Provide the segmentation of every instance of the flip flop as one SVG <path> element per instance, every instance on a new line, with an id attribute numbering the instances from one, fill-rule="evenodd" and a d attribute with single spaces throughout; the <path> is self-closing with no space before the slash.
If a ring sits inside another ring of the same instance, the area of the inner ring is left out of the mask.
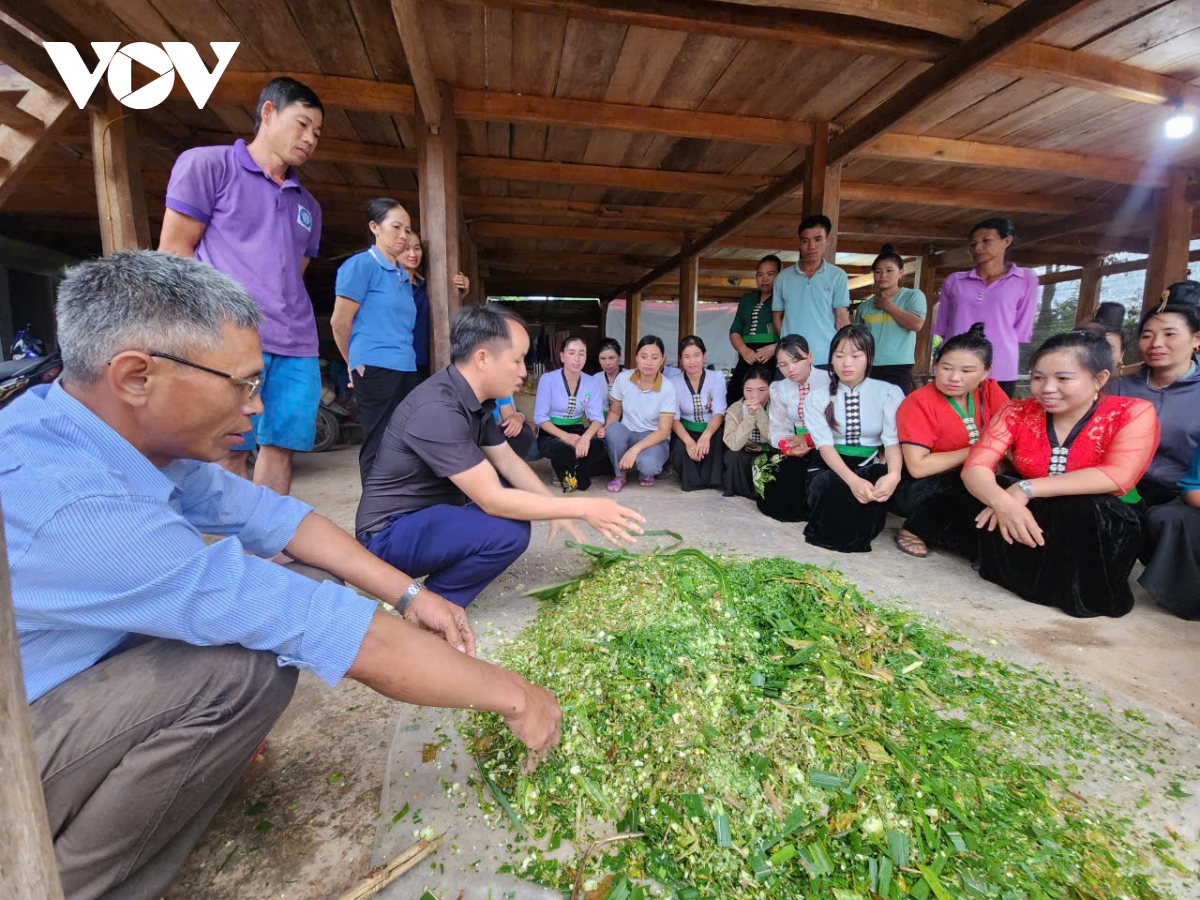
<path id="1" fill-rule="evenodd" d="M 643 487 L 649 488 L 655 486 L 655 476 L 646 476 L 639 481 L 639 484 Z"/>
<path id="2" fill-rule="evenodd" d="M 897 547 L 902 553 L 921 559 L 927 558 L 928 554 L 928 548 L 921 539 L 915 537 L 915 535 L 907 537 L 903 536 L 899 531 L 894 538 L 894 542 Z M 917 551 L 917 545 L 913 543 L 914 540 L 919 542 L 924 552 Z"/>
<path id="3" fill-rule="evenodd" d="M 624 488 L 626 483 L 624 479 L 618 478 L 614 478 L 608 482 L 607 487 L 608 492 L 613 493 L 620 492 Z"/>

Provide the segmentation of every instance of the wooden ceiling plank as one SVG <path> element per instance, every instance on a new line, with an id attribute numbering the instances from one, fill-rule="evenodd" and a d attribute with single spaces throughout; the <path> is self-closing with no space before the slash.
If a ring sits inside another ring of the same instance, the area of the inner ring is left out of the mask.
<path id="1" fill-rule="evenodd" d="M 1140 184 L 1156 187 L 1165 183 L 1165 169 L 1150 168 L 1139 161 L 1050 150 L 1029 149 L 996 144 L 904 134 L 886 133 L 871 141 L 860 152 L 863 156 L 913 162 L 932 162 L 1056 173 L 1061 175 L 1127 184 Z"/>
<path id="2" fill-rule="evenodd" d="M 0 62 L 10 67 L 42 89 L 49 92 L 61 91 L 64 87 L 52 61 L 46 52 L 22 33 L 0 19 Z"/>
<path id="3" fill-rule="evenodd" d="M 420 21 L 420 8 L 417 0 L 391 0 L 391 6 L 414 86 L 415 93 L 420 102 L 425 123 L 433 135 L 440 131 L 442 105 Z"/>
<path id="4" fill-rule="evenodd" d="M 40 134 L 32 135 L 11 129 L 0 134 L 0 159 L 6 164 L 0 180 L 0 206 L 9 197 L 40 158 L 50 147 L 79 111 L 70 96 L 64 93 L 36 87 L 31 89 L 23 101 L 24 108 L 42 121 L 43 128 Z"/>

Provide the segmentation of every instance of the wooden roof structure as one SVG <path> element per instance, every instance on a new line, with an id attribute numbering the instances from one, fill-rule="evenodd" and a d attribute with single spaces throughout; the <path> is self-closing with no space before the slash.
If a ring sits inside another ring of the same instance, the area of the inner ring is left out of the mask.
<path id="1" fill-rule="evenodd" d="M 916 260 L 917 280 L 931 290 L 938 270 L 969 265 L 962 249 L 971 223 L 996 214 L 1014 219 L 1022 236 L 1020 260 L 1080 267 L 1085 287 L 1105 255 L 1118 251 L 1147 254 L 1147 297 L 1185 273 L 1200 163 L 1200 132 L 1177 142 L 1163 137 L 1163 121 L 1177 111 L 1200 111 L 1200 0 L 419 0 L 0 0 L 0 204 L 0 233 L 87 254 L 155 242 L 169 170 L 180 149 L 249 135 L 258 91 L 273 74 L 288 73 L 314 87 L 327 107 L 322 141 L 301 175 L 324 208 L 322 257 L 309 271 L 328 282 L 339 258 L 365 245 L 365 200 L 393 195 L 413 211 L 428 243 L 436 339 L 457 299 L 445 283 L 460 264 L 491 294 L 680 297 L 682 330 L 699 299 L 726 299 L 743 293 L 762 253 L 796 250 L 796 223 L 804 212 L 824 212 L 837 223 L 836 252 L 874 255 L 885 240 Z M 181 85 L 164 105 L 134 115 L 98 90 L 86 115 L 72 104 L 38 40 L 148 42 L 191 41 L 211 67 L 210 41 L 239 41 L 240 47 L 206 107 L 198 110 Z"/>

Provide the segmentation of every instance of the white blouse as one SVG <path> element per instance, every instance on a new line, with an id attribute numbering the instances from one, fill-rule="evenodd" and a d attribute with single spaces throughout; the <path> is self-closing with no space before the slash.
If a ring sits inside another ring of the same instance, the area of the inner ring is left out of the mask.
<path id="1" fill-rule="evenodd" d="M 886 382 L 867 378 L 852 390 L 839 383 L 834 406 L 834 415 L 839 427 L 830 429 L 824 413 L 829 401 L 828 383 L 823 389 L 812 388 L 805 402 L 805 421 L 814 444 L 818 448 L 836 444 L 868 447 L 893 446 L 899 443 L 896 420 L 896 413 L 905 396 L 899 387 Z"/>
<path id="2" fill-rule="evenodd" d="M 794 435 L 797 427 L 807 427 L 801 387 L 787 378 L 770 384 L 770 423 L 769 442 L 772 447 L 778 447 L 780 441 Z M 829 377 L 826 371 L 814 368 L 804 384 L 806 395 L 816 392 L 825 397 L 827 403 Z"/>
<path id="3" fill-rule="evenodd" d="M 708 422 L 717 414 L 725 414 L 727 407 L 726 390 L 727 386 L 724 374 L 719 371 L 703 369 L 699 394 L 693 394 L 685 372 L 681 372 L 668 380 L 674 385 L 677 401 L 676 420 L 684 419 L 696 422 Z"/>

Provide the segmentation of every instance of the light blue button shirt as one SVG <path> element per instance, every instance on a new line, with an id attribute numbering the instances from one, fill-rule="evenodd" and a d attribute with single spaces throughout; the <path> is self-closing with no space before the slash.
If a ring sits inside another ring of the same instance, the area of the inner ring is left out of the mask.
<path id="1" fill-rule="evenodd" d="M 798 264 L 786 268 L 777 276 L 773 289 L 772 312 L 784 312 L 780 335 L 799 334 L 806 338 L 810 348 L 813 365 L 826 365 L 829 360 L 829 346 L 836 332 L 834 309 L 848 307 L 850 300 L 848 277 L 844 270 L 824 260 L 811 279 L 801 271 Z"/>
<path id="2" fill-rule="evenodd" d="M 230 474 L 215 464 L 179 460 L 160 469 L 57 384 L 34 388 L 0 413 L 0 485 L 17 631 L 29 703 L 113 653 L 128 648 L 139 635 L 179 640 L 199 646 L 236 645 L 278 653 L 280 664 L 311 670 L 332 685 L 345 675 L 356 656 L 378 604 L 332 582 L 318 583 L 265 560 L 284 549 L 312 507 Z M 206 546 L 201 533 L 229 536 Z"/>

